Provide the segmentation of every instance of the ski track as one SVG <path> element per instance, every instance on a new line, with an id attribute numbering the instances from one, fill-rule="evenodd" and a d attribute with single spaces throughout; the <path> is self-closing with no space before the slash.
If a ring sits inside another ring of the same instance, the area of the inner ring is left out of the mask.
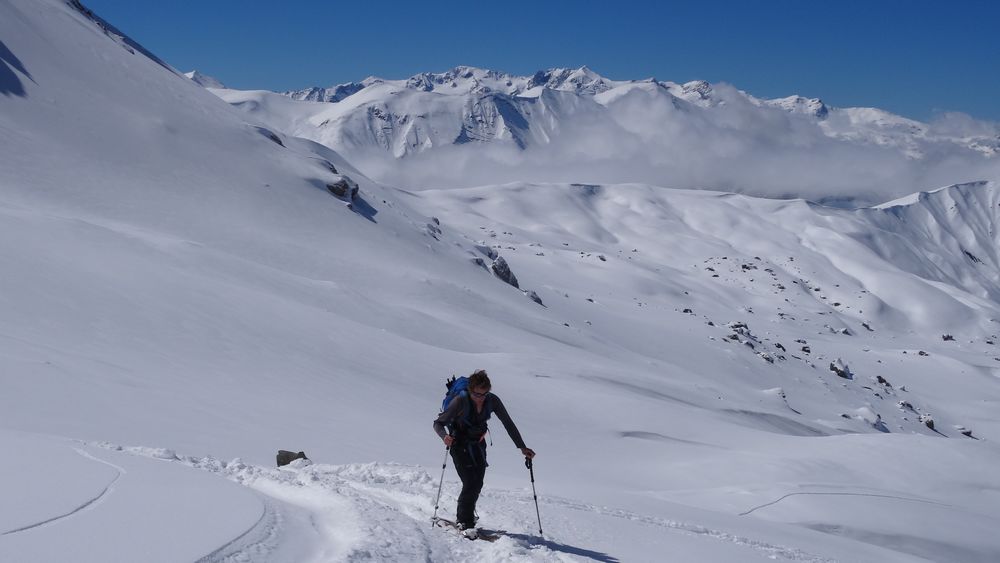
<path id="1" fill-rule="evenodd" d="M 598 506 L 554 497 L 539 499 L 539 503 L 574 510 L 596 513 L 605 516 L 625 519 L 697 536 L 705 536 L 747 547 L 760 552 L 773 559 L 780 558 L 792 561 L 800 561 L 812 563 L 835 563 L 836 560 L 811 554 L 801 550 L 772 544 L 763 541 L 736 535 L 694 524 L 641 515 L 624 510 Z M 484 497 L 505 496 L 513 500 L 527 504 L 532 501 L 531 497 L 505 492 L 491 491 L 483 494 Z"/>
<path id="2" fill-rule="evenodd" d="M 264 511 L 259 520 L 244 533 L 197 561 L 197 563 L 231 563 L 260 560 L 265 560 L 278 544 L 283 525 L 283 517 L 280 511 L 276 509 L 275 503 L 266 495 L 258 494 L 264 506 Z"/>
<path id="3" fill-rule="evenodd" d="M 93 508 L 102 503 L 107 496 L 114 492 L 114 486 L 127 471 L 124 469 L 114 464 L 96 457 L 78 448 L 73 449 L 81 456 L 109 466 L 116 470 L 116 475 L 98 495 L 86 501 L 76 508 L 64 514 L 56 516 L 52 518 L 23 527 L 3 532 L 0 536 L 8 535 L 33 529 L 48 525 L 76 515 L 82 511 Z"/>
<path id="4" fill-rule="evenodd" d="M 402 555 L 413 561 L 463 560 L 468 561 L 572 561 L 578 558 L 549 547 L 551 540 L 514 532 L 485 547 L 433 527 L 430 522 L 437 481 L 421 468 L 390 463 L 337 465 L 294 463 L 286 468 L 275 469 L 245 464 L 237 458 L 228 463 L 212 458 L 176 457 L 174 461 L 222 476 L 252 489 L 262 497 L 265 510 L 259 521 L 245 532 L 201 559 L 198 563 L 224 563 L 266 560 L 280 546 L 288 518 L 280 504 L 289 504 L 308 511 L 314 532 L 340 549 L 321 554 L 324 560 L 334 559 L 354 562 L 398 559 Z M 769 558 L 814 563 L 835 563 L 833 559 L 712 528 L 554 497 L 543 497 L 538 502 L 556 508 L 579 511 L 651 525 L 667 530 L 732 543 L 758 552 Z M 531 504 L 534 499 L 527 493 L 489 489 L 481 497 L 485 499 Z M 94 445 L 142 456 L 162 458 L 162 450 L 139 447 L 122 447 L 102 443 Z M 455 495 L 447 492 L 442 495 L 442 504 L 455 501 Z M 342 530 L 344 521 L 354 522 L 359 528 Z M 325 524 L 323 511 L 334 520 Z M 329 505 L 341 505 L 334 514 Z"/>
<path id="5" fill-rule="evenodd" d="M 930 504 L 948 507 L 952 507 L 952 505 L 929 500 L 882 494 L 866 493 L 836 492 L 793 492 L 785 495 L 771 502 L 756 506 L 738 515 L 743 516 L 747 515 L 759 509 L 774 505 L 789 497 L 799 495 L 832 496 L 855 496 L 866 497 L 883 498 Z"/>

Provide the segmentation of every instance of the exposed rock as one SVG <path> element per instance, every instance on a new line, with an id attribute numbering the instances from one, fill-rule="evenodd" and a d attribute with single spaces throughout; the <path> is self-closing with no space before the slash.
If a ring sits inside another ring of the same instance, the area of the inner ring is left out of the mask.
<path id="1" fill-rule="evenodd" d="M 934 420 L 930 414 L 921 414 L 918 420 L 930 429 L 934 431 Z"/>
<path id="2" fill-rule="evenodd" d="M 829 367 L 830 371 L 832 371 L 837 375 L 842 378 L 850 380 L 853 379 L 853 374 L 850 370 L 848 365 L 839 358 L 830 363 Z"/>
<path id="3" fill-rule="evenodd" d="M 359 191 L 358 184 L 345 175 L 340 175 L 340 178 L 332 182 L 326 184 L 326 188 L 334 195 L 340 198 L 348 199 L 352 201 L 356 199 Z"/>
<path id="4" fill-rule="evenodd" d="M 525 290 L 524 293 L 533 301 L 544 307 L 545 306 L 541 299 L 535 291 L 529 291 Z M 589 320 L 588 323 L 589 325 Z"/>
<path id="5" fill-rule="evenodd" d="M 494 274 L 503 281 L 516 288 L 519 288 L 518 280 L 511 270 L 507 263 L 503 257 L 497 256 L 491 267 Z"/>
<path id="6" fill-rule="evenodd" d="M 426 224 L 426 230 L 429 235 L 436 240 L 441 240 L 438 238 L 442 233 L 442 232 L 438 225 L 432 222 Z"/>
<path id="7" fill-rule="evenodd" d="M 476 245 L 475 248 L 480 252 L 486 256 L 491 260 L 496 260 L 499 256 L 496 250 L 486 245 Z"/>
<path id="8" fill-rule="evenodd" d="M 284 450 L 278 450 L 276 457 L 276 463 L 278 467 L 285 466 L 298 459 L 308 460 L 308 459 L 305 453 L 301 451 L 297 452 L 298 453 Z"/>

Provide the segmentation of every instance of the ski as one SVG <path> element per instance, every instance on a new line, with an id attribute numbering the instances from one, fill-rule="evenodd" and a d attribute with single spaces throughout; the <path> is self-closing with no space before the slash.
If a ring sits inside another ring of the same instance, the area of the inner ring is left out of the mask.
<path id="1" fill-rule="evenodd" d="M 465 538 L 472 540 L 482 540 L 490 542 L 494 542 L 500 538 L 505 532 L 501 530 L 487 530 L 479 529 L 476 538 Z M 441 517 L 432 518 L 432 523 L 437 526 L 454 530 L 459 533 L 463 532 L 455 522 Z"/>

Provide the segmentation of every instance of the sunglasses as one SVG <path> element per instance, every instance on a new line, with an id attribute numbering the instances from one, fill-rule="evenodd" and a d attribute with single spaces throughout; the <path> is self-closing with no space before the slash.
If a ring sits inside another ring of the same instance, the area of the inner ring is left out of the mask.
<path id="1" fill-rule="evenodd" d="M 469 390 L 472 397 L 477 398 L 484 398 L 488 395 L 489 391 L 481 393 Z"/>

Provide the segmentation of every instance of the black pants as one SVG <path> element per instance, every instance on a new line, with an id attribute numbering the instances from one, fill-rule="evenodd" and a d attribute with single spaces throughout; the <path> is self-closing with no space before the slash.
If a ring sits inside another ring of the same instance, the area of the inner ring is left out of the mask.
<path id="1" fill-rule="evenodd" d="M 483 484 L 487 465 L 485 443 L 478 442 L 474 443 L 456 443 L 452 446 L 450 451 L 455 467 L 463 485 L 457 504 L 456 523 L 470 527 L 475 526 L 475 509 Z"/>

